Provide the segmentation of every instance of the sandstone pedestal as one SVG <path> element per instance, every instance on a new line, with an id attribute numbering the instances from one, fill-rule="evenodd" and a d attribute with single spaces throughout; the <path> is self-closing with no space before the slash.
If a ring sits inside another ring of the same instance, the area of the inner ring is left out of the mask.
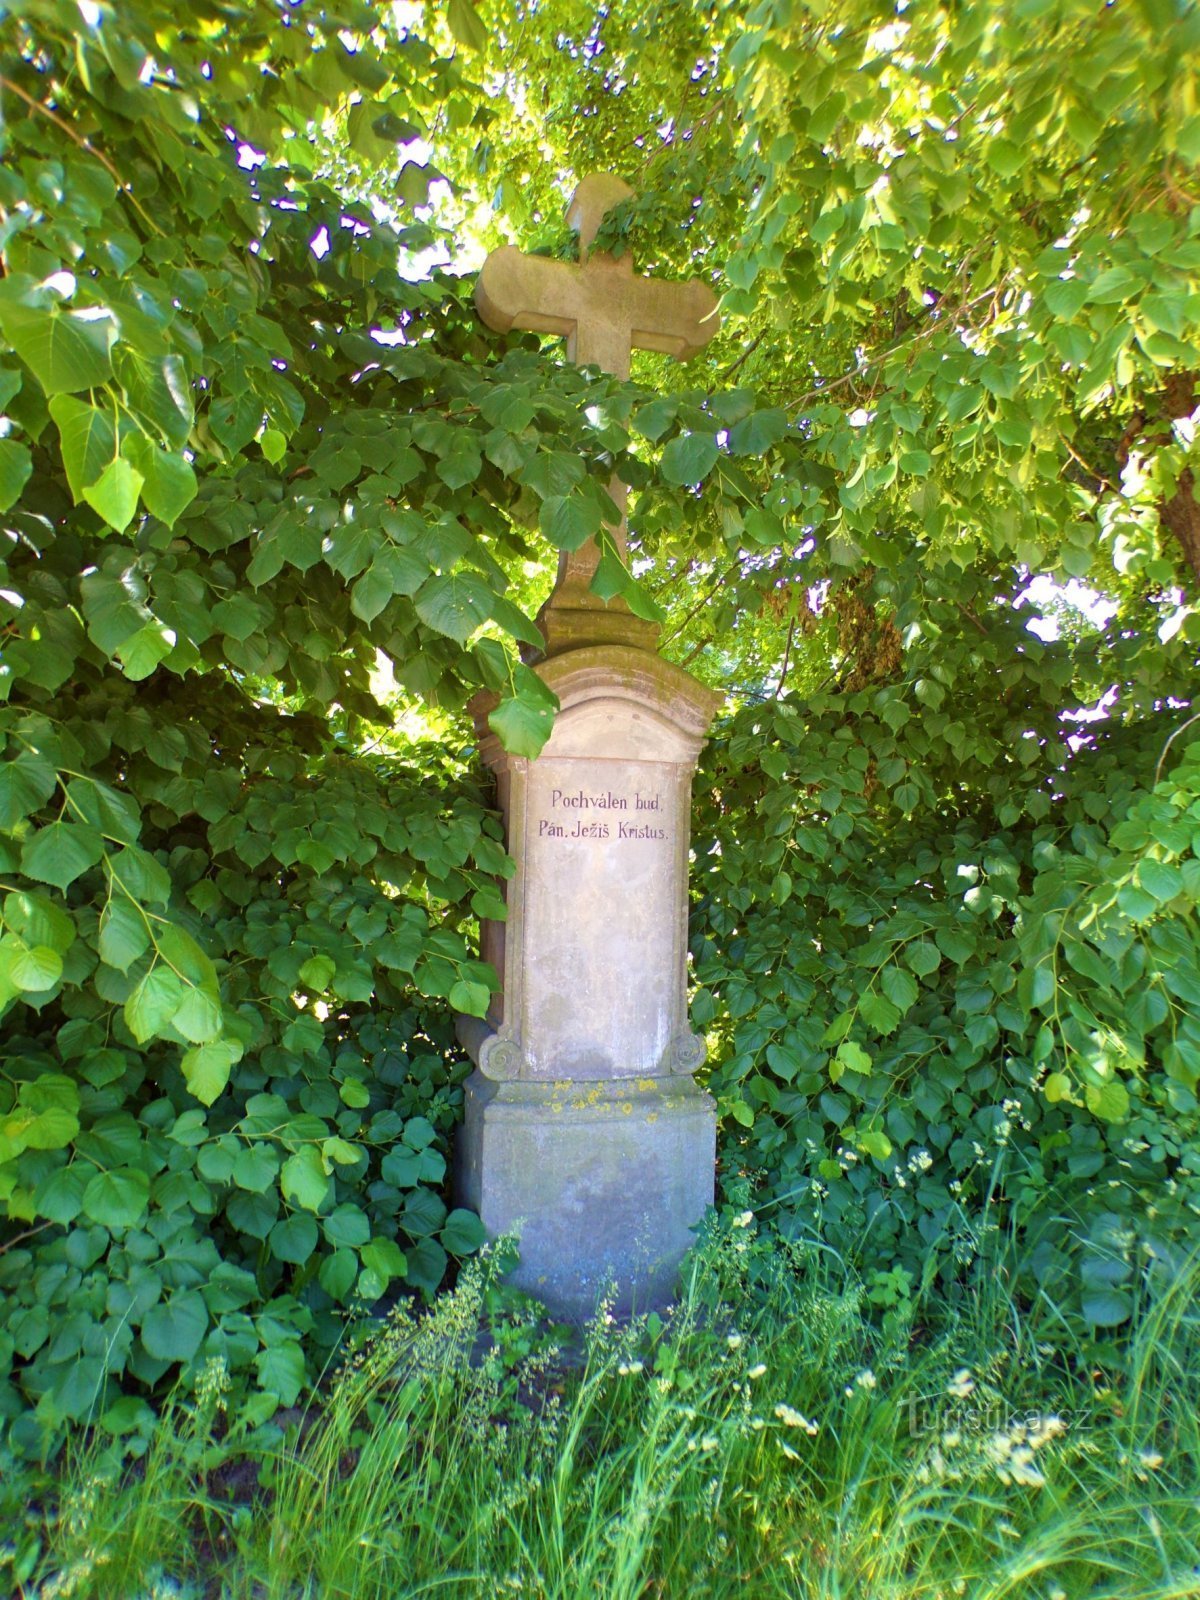
<path id="1" fill-rule="evenodd" d="M 536 669 L 561 702 L 551 738 L 535 762 L 507 754 L 490 733 L 481 738 L 482 755 L 495 772 L 516 872 L 507 889 L 508 921 L 485 926 L 483 950 L 504 984 L 485 1023 L 462 1018 L 460 1031 L 478 1066 L 467 1087 L 466 1127 L 459 1156 L 463 1200 L 478 1210 L 492 1236 L 521 1226 L 521 1263 L 516 1280 L 564 1315 L 587 1315 L 606 1276 L 616 1279 L 620 1308 L 661 1303 L 713 1193 L 715 1111 L 691 1076 L 704 1057 L 703 1042 L 689 1031 L 686 1009 L 687 879 L 691 773 L 718 698 L 681 670 L 648 653 L 616 646 L 591 646 L 549 659 Z"/>

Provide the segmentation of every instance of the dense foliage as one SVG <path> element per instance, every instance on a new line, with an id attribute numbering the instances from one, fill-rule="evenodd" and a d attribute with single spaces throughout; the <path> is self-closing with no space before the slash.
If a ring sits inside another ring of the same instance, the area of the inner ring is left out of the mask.
<path id="1" fill-rule="evenodd" d="M 665 616 L 664 649 L 731 693 L 697 793 L 696 1017 L 710 1032 L 729 1180 L 749 1174 L 778 1220 L 861 1262 L 881 1306 L 906 1298 L 923 1273 L 968 1284 L 996 1229 L 1021 1229 L 1030 1279 L 1086 1331 L 1121 1327 L 1143 1272 L 1170 1272 L 1197 1207 L 1200 765 L 1185 732 L 1196 665 L 1200 516 L 1193 490 L 1200 333 L 1196 6 L 797 5 L 515 6 L 84 5 L 34 0 L 3 9 L 0 333 L 0 504 L 4 509 L 0 1169 L 5 1407 L 25 1448 L 104 1405 L 123 1376 L 148 1386 L 215 1355 L 259 1387 L 263 1417 L 319 1370 L 349 1311 L 404 1284 L 430 1292 L 480 1235 L 443 1183 L 461 1076 L 450 1010 L 482 1013 L 495 976 L 471 955 L 508 863 L 469 757 L 464 702 L 481 685 L 501 694 L 493 725 L 513 750 L 536 752 L 554 709 L 519 656 L 552 556 L 601 527 L 613 465 L 633 487 L 634 580 L 609 556 L 599 584 Z M 560 216 L 572 174 L 618 169 L 640 189 L 601 236 L 647 269 L 708 275 L 725 290 L 725 327 L 697 370 L 639 356 L 632 385 L 566 369 L 534 339 L 484 337 L 464 278 L 438 269 L 511 235 L 528 248 L 570 253 Z M 1036 577 L 1090 584 L 1101 611 L 1052 602 L 1057 638 L 1029 631 Z"/>

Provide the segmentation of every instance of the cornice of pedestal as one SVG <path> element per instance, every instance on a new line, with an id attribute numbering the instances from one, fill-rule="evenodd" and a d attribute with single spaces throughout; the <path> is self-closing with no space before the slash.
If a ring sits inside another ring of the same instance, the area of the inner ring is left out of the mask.
<path id="1" fill-rule="evenodd" d="M 602 728 L 619 739 L 603 752 L 615 759 L 651 759 L 694 763 L 722 698 L 680 667 L 651 652 L 616 643 L 585 645 L 545 659 L 532 668 L 560 700 L 553 731 L 542 753 L 543 758 L 566 756 L 597 757 L 595 740 Z M 487 716 L 499 701 L 493 693 L 477 696 L 471 703 L 481 755 L 492 769 L 523 766 L 526 759 L 510 755 L 487 725 Z M 647 723 L 665 744 L 651 755 L 619 747 L 622 728 L 634 728 Z M 615 713 L 620 713 L 620 727 L 612 726 Z"/>

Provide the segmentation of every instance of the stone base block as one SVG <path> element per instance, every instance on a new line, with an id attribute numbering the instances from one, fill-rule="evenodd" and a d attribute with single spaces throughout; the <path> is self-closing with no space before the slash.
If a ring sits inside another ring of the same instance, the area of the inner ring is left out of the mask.
<path id="1" fill-rule="evenodd" d="M 567 1081 L 493 1080 L 476 1071 L 466 1085 L 466 1114 L 456 1153 L 460 1202 L 478 1211 L 490 1237 L 519 1232 L 521 1260 L 511 1281 L 544 1302 L 554 1315 L 570 1321 L 586 1321 L 607 1281 L 616 1281 L 618 1312 L 645 1311 L 667 1304 L 674 1296 L 676 1269 L 714 1196 L 715 1111 L 712 1099 L 688 1076 Z"/>

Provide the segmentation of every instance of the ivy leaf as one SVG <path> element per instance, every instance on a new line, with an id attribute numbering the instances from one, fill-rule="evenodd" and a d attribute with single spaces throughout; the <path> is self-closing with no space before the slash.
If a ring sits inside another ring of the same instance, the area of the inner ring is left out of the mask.
<path id="1" fill-rule="evenodd" d="M 103 855 L 103 840 L 98 830 L 90 825 L 67 822 L 59 820 L 39 829 L 27 839 L 22 849 L 21 868 L 28 876 L 53 885 L 64 891 L 89 868 L 97 864 Z"/>
<path id="2" fill-rule="evenodd" d="M 83 497 L 116 532 L 123 532 L 135 515 L 140 491 L 145 481 L 142 474 L 123 458 L 119 457 L 109 463 L 98 480 L 83 490 Z"/>

